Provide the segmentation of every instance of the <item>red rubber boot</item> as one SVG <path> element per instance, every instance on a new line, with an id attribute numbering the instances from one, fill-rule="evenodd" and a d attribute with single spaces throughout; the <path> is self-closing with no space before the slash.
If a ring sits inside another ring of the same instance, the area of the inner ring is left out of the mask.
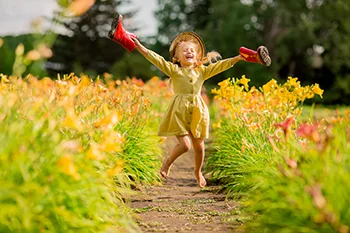
<path id="1" fill-rule="evenodd" d="M 241 56 L 246 60 L 244 61 L 250 62 L 262 64 L 266 66 L 270 66 L 271 64 L 271 59 L 269 55 L 268 49 L 264 46 L 259 46 L 257 50 L 257 51 L 252 50 L 244 47 L 241 47 L 239 51 Z"/>
<path id="2" fill-rule="evenodd" d="M 109 30 L 108 37 L 114 41 L 118 42 L 118 43 L 130 52 L 134 50 L 137 47 L 132 39 L 132 38 L 136 38 L 138 37 L 134 34 L 127 31 L 123 28 L 122 21 L 122 15 L 118 14 L 113 20 L 110 31 Z"/>

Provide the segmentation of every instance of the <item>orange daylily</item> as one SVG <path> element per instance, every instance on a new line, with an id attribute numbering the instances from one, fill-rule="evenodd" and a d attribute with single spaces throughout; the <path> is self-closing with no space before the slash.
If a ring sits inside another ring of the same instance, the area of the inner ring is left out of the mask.
<path id="1" fill-rule="evenodd" d="M 80 178 L 80 174 L 78 173 L 74 163 L 71 155 L 64 155 L 58 160 L 57 164 L 60 170 L 67 175 L 69 175 L 73 177 L 74 179 L 79 180 Z"/>
<path id="2" fill-rule="evenodd" d="M 95 1 L 96 0 L 74 0 L 67 8 L 67 9 L 71 15 L 75 17 L 83 15 L 86 12 L 94 5 Z"/>

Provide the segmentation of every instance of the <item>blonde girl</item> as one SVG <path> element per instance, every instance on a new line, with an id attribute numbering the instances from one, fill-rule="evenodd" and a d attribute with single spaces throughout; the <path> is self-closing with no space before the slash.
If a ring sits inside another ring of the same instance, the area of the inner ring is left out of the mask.
<path id="1" fill-rule="evenodd" d="M 209 113 L 206 105 L 200 94 L 203 83 L 210 78 L 232 67 L 240 60 L 251 61 L 252 55 L 242 53 L 234 57 L 218 61 L 214 63 L 210 63 L 213 57 L 220 56 L 215 52 L 206 54 L 204 44 L 199 35 L 193 32 L 181 32 L 172 41 L 169 49 L 171 61 L 167 61 L 161 56 L 143 46 L 138 40 L 135 35 L 125 31 L 120 33 L 121 21 L 121 17 L 118 15 L 118 19 L 113 22 L 109 37 L 122 45 L 130 51 L 136 48 L 144 57 L 157 67 L 171 79 L 174 92 L 174 95 L 163 118 L 159 128 L 158 135 L 163 136 L 176 136 L 178 143 L 164 161 L 160 171 L 161 176 L 166 179 L 169 175 L 169 171 L 171 166 L 178 157 L 190 150 L 192 144 L 194 151 L 194 174 L 199 187 L 206 187 L 206 181 L 201 171 L 204 162 L 205 150 L 204 140 L 209 137 Z M 256 56 L 258 54 L 260 60 L 252 61 L 262 63 L 270 62 L 267 49 L 263 46 L 258 53 L 252 50 L 247 51 Z M 203 64 L 209 62 L 209 66 Z"/>

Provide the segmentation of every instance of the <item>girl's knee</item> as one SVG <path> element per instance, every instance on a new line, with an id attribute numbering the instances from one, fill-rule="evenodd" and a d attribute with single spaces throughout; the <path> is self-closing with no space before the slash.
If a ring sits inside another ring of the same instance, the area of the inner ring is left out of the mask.
<path id="1" fill-rule="evenodd" d="M 204 148 L 199 146 L 198 147 L 194 147 L 194 149 L 195 153 L 202 154 L 204 153 Z"/>
<path id="2" fill-rule="evenodd" d="M 204 143 L 202 142 L 200 143 L 194 143 L 193 147 L 196 153 L 203 153 L 205 149 L 204 148 Z"/>
<path id="3" fill-rule="evenodd" d="M 191 148 L 191 139 L 187 136 L 183 136 L 185 137 L 180 137 L 178 138 L 179 142 L 179 144 L 181 147 L 184 153 L 189 151 Z"/>
<path id="4" fill-rule="evenodd" d="M 191 144 L 187 142 L 185 144 L 184 142 L 182 146 L 184 151 L 187 152 L 191 149 Z"/>

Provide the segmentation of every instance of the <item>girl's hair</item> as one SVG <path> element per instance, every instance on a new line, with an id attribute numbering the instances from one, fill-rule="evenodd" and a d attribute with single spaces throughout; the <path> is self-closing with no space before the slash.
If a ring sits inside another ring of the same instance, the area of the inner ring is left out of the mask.
<path id="1" fill-rule="evenodd" d="M 222 59 L 221 55 L 217 52 L 215 51 L 211 51 L 207 53 L 202 59 L 202 64 L 207 64 L 214 63 Z"/>
<path id="2" fill-rule="evenodd" d="M 197 62 L 197 66 L 204 64 L 206 65 L 212 63 L 214 63 L 222 59 L 221 55 L 217 52 L 215 51 L 211 51 L 204 55 L 203 54 L 203 58 Z M 176 52 L 180 44 L 186 42 L 190 42 L 195 45 L 198 54 L 200 52 L 198 44 L 193 40 L 184 40 L 178 42 L 175 47 L 175 54 L 176 56 Z M 172 63 L 180 65 L 177 60 L 175 56 L 173 57 L 172 58 Z"/>
<path id="3" fill-rule="evenodd" d="M 197 66 L 203 65 L 201 64 L 207 65 L 211 63 L 214 63 L 222 59 L 221 55 L 218 52 L 214 51 L 210 51 L 199 61 L 197 62 Z M 178 42 L 175 47 L 175 55 L 178 48 L 179 44 L 186 42 L 190 42 L 194 44 L 195 45 L 197 49 L 197 54 L 199 51 L 199 47 L 197 43 L 193 40 L 184 40 Z M 173 57 L 172 58 L 172 63 L 180 65 L 175 56 Z M 169 89 L 172 89 L 173 85 L 172 86 L 172 81 L 170 78 L 168 85 L 167 85 Z"/>

